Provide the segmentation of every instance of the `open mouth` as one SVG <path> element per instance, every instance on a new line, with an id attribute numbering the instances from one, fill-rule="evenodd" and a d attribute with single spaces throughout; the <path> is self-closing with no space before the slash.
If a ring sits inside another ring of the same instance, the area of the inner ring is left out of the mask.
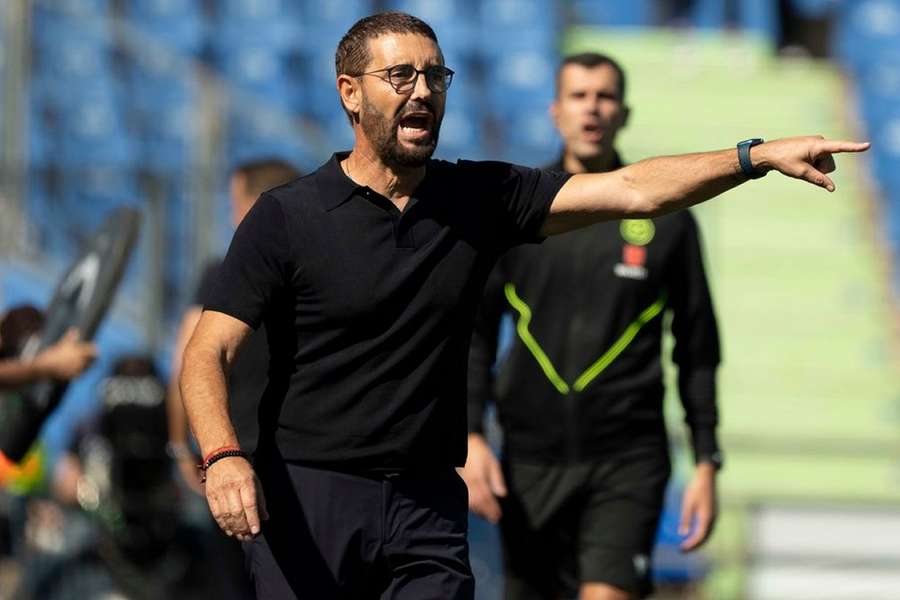
<path id="1" fill-rule="evenodd" d="M 400 119 L 398 127 L 398 132 L 401 138 L 413 141 L 417 141 L 431 137 L 433 122 L 433 117 L 428 111 L 418 111 L 406 114 Z"/>
<path id="2" fill-rule="evenodd" d="M 582 130 L 583 136 L 587 141 L 598 142 L 602 139 L 604 132 L 603 127 L 596 123 L 590 123 L 583 125 Z"/>

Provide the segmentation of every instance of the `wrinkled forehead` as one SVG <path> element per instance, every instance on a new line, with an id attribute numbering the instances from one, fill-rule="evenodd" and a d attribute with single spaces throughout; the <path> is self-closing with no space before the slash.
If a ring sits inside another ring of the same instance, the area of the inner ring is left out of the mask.
<path id="1" fill-rule="evenodd" d="M 443 65 L 443 57 L 440 49 L 435 41 L 426 36 L 415 34 L 385 34 L 369 40 L 369 54 L 371 58 L 365 70 L 373 70 L 399 64 L 411 64 L 420 69 L 430 65 Z"/>

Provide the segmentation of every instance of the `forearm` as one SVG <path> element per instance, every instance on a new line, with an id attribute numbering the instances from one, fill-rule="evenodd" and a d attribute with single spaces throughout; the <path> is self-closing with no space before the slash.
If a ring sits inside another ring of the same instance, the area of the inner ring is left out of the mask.
<path id="1" fill-rule="evenodd" d="M 181 399 L 193 434 L 203 455 L 223 446 L 238 445 L 238 440 L 229 416 L 226 381 L 226 358 L 224 352 L 219 352 L 209 347 L 189 345 L 185 351 L 180 382 Z"/>
<path id="2" fill-rule="evenodd" d="M 14 359 L 0 361 L 0 389 L 6 390 L 13 389 L 30 384 L 40 379 L 44 378 L 48 375 L 41 367 L 39 361 L 35 360 L 25 361 Z"/>
<path id="3" fill-rule="evenodd" d="M 552 207 L 550 216 L 542 232 L 547 235 L 557 234 L 601 221 L 628 218 L 640 218 L 658 216 L 708 200 L 746 181 L 747 177 L 741 174 L 736 150 L 728 150 L 653 158 L 641 161 L 609 173 L 575 175 L 564 185 Z"/>
<path id="4" fill-rule="evenodd" d="M 199 307 L 191 307 L 185 314 L 182 320 L 173 354 L 172 371 L 173 375 L 169 387 L 167 398 L 167 412 L 169 436 L 170 443 L 186 448 L 188 441 L 188 424 L 179 384 L 183 367 L 183 358 L 186 347 L 196 327 L 202 311 Z"/>

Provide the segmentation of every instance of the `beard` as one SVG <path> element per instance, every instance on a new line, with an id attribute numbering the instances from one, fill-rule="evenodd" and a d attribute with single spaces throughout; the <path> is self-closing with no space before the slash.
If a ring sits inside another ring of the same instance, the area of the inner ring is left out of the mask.
<path id="1" fill-rule="evenodd" d="M 415 168 L 422 167 L 435 151 L 439 136 L 440 122 L 432 105 L 421 102 L 409 102 L 400 113 L 391 118 L 378 111 L 364 95 L 362 110 L 360 114 L 360 124 L 363 131 L 373 146 L 378 156 L 385 165 L 392 167 Z M 421 110 L 428 110 L 433 116 L 431 135 L 426 142 L 405 147 L 400 143 L 397 134 L 400 122 L 407 113 Z"/>

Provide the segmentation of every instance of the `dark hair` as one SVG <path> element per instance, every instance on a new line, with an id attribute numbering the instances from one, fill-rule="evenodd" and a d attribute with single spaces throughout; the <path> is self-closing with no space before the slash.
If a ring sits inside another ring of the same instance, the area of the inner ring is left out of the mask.
<path id="1" fill-rule="evenodd" d="M 246 194 L 256 197 L 267 191 L 293 180 L 301 176 L 301 172 L 292 165 L 280 159 L 263 159 L 242 163 L 233 169 L 232 174 L 242 176 L 244 180 Z"/>
<path id="2" fill-rule="evenodd" d="M 370 41 L 384 35 L 393 34 L 415 34 L 424 36 L 438 43 L 437 37 L 433 29 L 426 23 L 417 17 L 401 12 L 383 12 L 360 19 L 349 29 L 338 44 L 335 55 L 336 76 L 344 74 L 354 76 L 361 75 L 371 59 L 371 54 L 369 48 Z M 344 107 L 345 111 L 352 122 L 353 118 L 351 113 Z"/>
<path id="3" fill-rule="evenodd" d="M 19 305 L 9 310 L 5 315 L 0 323 L 0 358 L 6 359 L 18 356 L 28 340 L 42 329 L 45 321 L 43 313 L 33 305 Z"/>
<path id="4" fill-rule="evenodd" d="M 589 68 L 594 68 L 606 65 L 610 66 L 617 74 L 619 83 L 618 87 L 619 99 L 624 101 L 626 88 L 626 77 L 624 71 L 619 63 L 610 57 L 606 55 L 594 52 L 585 52 L 566 56 L 561 63 L 557 71 L 556 78 L 556 89 L 558 97 L 560 89 L 561 74 L 565 67 L 569 65 L 577 65 Z"/>

